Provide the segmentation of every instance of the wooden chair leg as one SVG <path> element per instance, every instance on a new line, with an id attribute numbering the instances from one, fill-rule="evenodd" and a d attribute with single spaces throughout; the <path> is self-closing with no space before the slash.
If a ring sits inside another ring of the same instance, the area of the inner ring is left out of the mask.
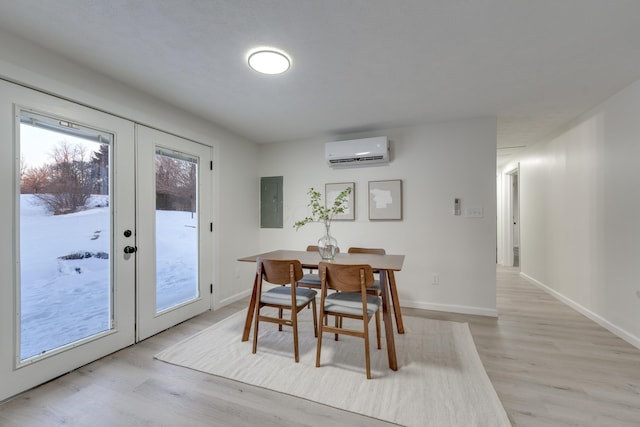
<path id="1" fill-rule="evenodd" d="M 281 321 L 283 318 L 283 310 L 284 309 L 280 308 L 278 310 L 278 316 Z M 282 328 L 282 324 L 279 324 L 278 326 L 278 330 L 280 331 L 284 330 Z"/>
<path id="2" fill-rule="evenodd" d="M 299 361 L 299 353 L 298 332 L 297 311 L 297 307 L 293 306 L 295 307 L 291 307 L 291 312 L 293 332 L 295 362 L 298 363 Z"/>
<path id="3" fill-rule="evenodd" d="M 380 312 L 378 309 L 375 314 L 376 331 L 377 339 L 377 347 L 380 351 L 381 347 L 381 340 L 380 321 Z"/>
<path id="4" fill-rule="evenodd" d="M 259 302 L 256 306 L 256 308 L 254 318 L 254 327 L 253 340 L 253 344 L 252 353 L 256 354 L 257 350 L 258 332 L 258 331 L 260 312 Z"/>
<path id="5" fill-rule="evenodd" d="M 326 316 L 324 315 L 324 311 L 322 308 L 320 314 L 319 330 L 317 336 L 317 342 L 316 363 L 316 367 L 320 367 L 321 348 L 322 344 L 323 327 L 325 320 L 326 322 Z"/>
<path id="6" fill-rule="evenodd" d="M 314 334 L 317 339 L 318 336 L 318 325 L 317 316 L 316 301 L 314 297 L 313 301 L 312 310 L 313 314 Z"/>
<path id="7" fill-rule="evenodd" d="M 366 371 L 366 375 L 367 379 L 371 379 L 370 364 L 369 340 L 368 325 L 368 320 L 366 316 L 363 320 L 364 328 L 364 337 L 365 355 Z"/>

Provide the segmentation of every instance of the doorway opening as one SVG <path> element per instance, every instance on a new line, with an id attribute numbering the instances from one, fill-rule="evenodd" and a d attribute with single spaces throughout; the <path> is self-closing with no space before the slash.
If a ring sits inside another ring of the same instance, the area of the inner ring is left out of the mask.
<path id="1" fill-rule="evenodd" d="M 510 243 L 507 247 L 510 252 L 513 267 L 520 267 L 521 260 L 520 229 L 519 181 L 519 167 L 508 173 L 509 181 L 509 229 L 511 237 Z"/>

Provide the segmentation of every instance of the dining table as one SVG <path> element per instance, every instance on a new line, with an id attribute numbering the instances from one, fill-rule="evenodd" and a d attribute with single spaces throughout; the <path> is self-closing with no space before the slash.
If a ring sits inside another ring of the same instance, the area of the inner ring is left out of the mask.
<path id="1" fill-rule="evenodd" d="M 394 272 L 401 271 L 404 261 L 404 255 L 355 253 L 338 253 L 333 260 L 323 260 L 318 252 L 314 251 L 288 250 L 276 250 L 238 259 L 238 261 L 255 263 L 258 258 L 278 260 L 299 260 L 303 268 L 317 269 L 320 262 L 331 262 L 339 264 L 369 264 L 374 271 L 379 271 L 379 275 L 382 304 L 382 309 L 389 366 L 394 371 L 398 370 L 398 365 L 395 344 L 391 306 L 393 306 L 398 332 L 404 334 L 404 329 L 396 285 Z M 256 275 L 254 279 L 253 288 L 244 326 L 242 341 L 248 341 L 256 305 L 258 276 L 256 268 Z"/>

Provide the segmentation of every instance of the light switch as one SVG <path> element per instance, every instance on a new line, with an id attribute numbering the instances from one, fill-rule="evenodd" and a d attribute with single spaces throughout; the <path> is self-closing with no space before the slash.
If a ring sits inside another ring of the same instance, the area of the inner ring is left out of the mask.
<path id="1" fill-rule="evenodd" d="M 471 218 L 482 218 L 483 216 L 483 207 L 479 206 L 473 206 L 467 208 L 465 214 L 466 217 Z"/>

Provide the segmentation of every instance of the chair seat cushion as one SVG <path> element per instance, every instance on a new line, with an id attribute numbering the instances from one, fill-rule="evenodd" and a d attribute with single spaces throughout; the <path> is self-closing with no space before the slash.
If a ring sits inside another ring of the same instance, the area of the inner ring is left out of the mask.
<path id="1" fill-rule="evenodd" d="M 309 287 L 314 288 L 318 288 L 318 290 L 321 286 L 321 280 L 318 274 L 311 273 L 307 274 L 306 274 L 297 282 L 299 286 Z"/>
<path id="2" fill-rule="evenodd" d="M 297 282 L 299 286 L 310 288 L 314 288 L 321 289 L 321 280 L 318 274 L 309 273 L 304 275 L 302 279 Z M 367 288 L 368 291 L 374 290 L 380 292 L 381 287 L 380 282 L 377 278 L 373 285 Z"/>
<path id="3" fill-rule="evenodd" d="M 325 311 L 351 315 L 362 315 L 362 297 L 360 293 L 342 292 L 336 292 L 325 297 Z M 379 297 L 366 294 L 367 310 L 369 316 L 373 315 L 381 307 L 381 301 Z"/>
<path id="4" fill-rule="evenodd" d="M 263 303 L 267 304 L 290 305 L 291 299 L 291 286 L 279 286 L 262 293 L 260 301 Z M 296 288 L 296 303 L 297 307 L 304 306 L 313 300 L 316 296 L 317 292 L 313 290 L 304 288 Z"/>
<path id="5" fill-rule="evenodd" d="M 373 285 L 365 289 L 369 290 L 373 290 L 380 291 L 381 287 L 380 282 L 380 280 L 376 279 Z"/>

